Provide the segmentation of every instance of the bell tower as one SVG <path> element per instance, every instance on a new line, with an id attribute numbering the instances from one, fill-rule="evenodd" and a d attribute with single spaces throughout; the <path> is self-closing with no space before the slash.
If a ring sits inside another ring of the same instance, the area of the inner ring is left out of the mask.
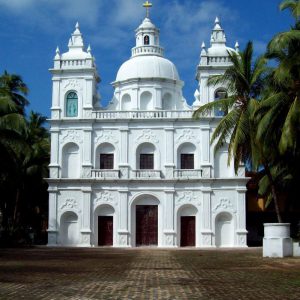
<path id="1" fill-rule="evenodd" d="M 98 106 L 99 98 L 97 94 L 97 85 L 100 80 L 96 67 L 95 60 L 92 55 L 90 46 L 85 50 L 83 39 L 78 23 L 77 23 L 69 41 L 68 46 L 69 50 L 65 53 L 61 54 L 59 48 L 57 47 L 54 59 L 54 66 L 49 70 L 52 74 L 53 89 L 52 96 L 51 119 L 78 118 L 91 118 L 92 109 Z"/>
<path id="2" fill-rule="evenodd" d="M 220 20 L 216 16 L 214 28 L 212 30 L 210 41 L 210 47 L 206 48 L 205 42 L 202 43 L 201 48 L 200 61 L 197 67 L 196 78 L 199 83 L 199 86 L 194 95 L 195 97 L 195 101 L 193 104 L 193 108 L 196 109 L 203 105 L 207 103 L 215 100 L 216 96 L 216 92 L 219 90 L 225 90 L 226 88 L 219 86 L 209 86 L 207 83 L 209 77 L 213 75 L 220 75 L 224 73 L 228 67 L 232 65 L 229 55 L 229 51 L 238 52 L 238 42 L 235 46 L 235 49 L 227 47 L 226 42 L 226 36 L 224 30 L 221 26 Z"/>

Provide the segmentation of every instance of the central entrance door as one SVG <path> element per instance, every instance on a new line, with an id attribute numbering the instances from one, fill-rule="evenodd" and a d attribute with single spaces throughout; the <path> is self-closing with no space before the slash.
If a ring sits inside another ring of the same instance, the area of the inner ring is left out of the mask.
<path id="1" fill-rule="evenodd" d="M 112 246 L 113 244 L 113 216 L 98 216 L 98 245 L 101 246 Z"/>
<path id="2" fill-rule="evenodd" d="M 195 246 L 195 216 L 181 216 L 181 239 L 180 244 L 182 247 L 189 246 Z"/>
<path id="3" fill-rule="evenodd" d="M 136 208 L 136 246 L 151 245 L 158 245 L 158 205 L 137 205 Z"/>

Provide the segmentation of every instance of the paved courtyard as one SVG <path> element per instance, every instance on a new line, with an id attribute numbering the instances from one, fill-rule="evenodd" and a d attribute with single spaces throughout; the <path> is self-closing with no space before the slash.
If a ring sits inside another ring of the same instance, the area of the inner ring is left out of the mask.
<path id="1" fill-rule="evenodd" d="M 140 249 L 123 249 L 103 248 L 83 249 L 53 248 L 42 247 L 26 249 L 0 249 L 0 299 L 147 299 L 300 299 L 300 258 L 270 259 L 262 259 L 261 254 L 261 249 L 233 250 L 198 250 L 192 249 L 176 250 L 152 249 L 148 248 Z"/>

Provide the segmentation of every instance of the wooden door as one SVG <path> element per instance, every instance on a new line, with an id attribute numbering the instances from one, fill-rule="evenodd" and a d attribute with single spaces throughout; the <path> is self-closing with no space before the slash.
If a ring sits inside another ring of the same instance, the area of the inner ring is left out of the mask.
<path id="1" fill-rule="evenodd" d="M 182 216 L 181 219 L 181 237 L 180 246 L 184 247 L 187 246 L 195 246 L 195 216 Z"/>
<path id="2" fill-rule="evenodd" d="M 113 216 L 99 216 L 98 219 L 98 245 L 101 246 L 112 246 L 113 244 Z"/>
<path id="3" fill-rule="evenodd" d="M 147 245 L 158 245 L 158 205 L 137 205 L 136 208 L 136 246 Z"/>

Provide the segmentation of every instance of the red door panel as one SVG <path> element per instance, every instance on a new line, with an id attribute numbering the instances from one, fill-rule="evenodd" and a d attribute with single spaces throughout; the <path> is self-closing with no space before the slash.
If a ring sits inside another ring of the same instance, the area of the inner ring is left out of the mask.
<path id="1" fill-rule="evenodd" d="M 136 246 L 145 245 L 158 245 L 158 205 L 137 205 L 136 208 Z"/>
<path id="2" fill-rule="evenodd" d="M 98 245 L 101 246 L 112 246 L 113 244 L 113 216 L 99 216 L 98 219 Z"/>
<path id="3" fill-rule="evenodd" d="M 181 219 L 181 237 L 180 246 L 184 247 L 185 246 L 195 246 L 195 216 L 182 216 Z"/>

